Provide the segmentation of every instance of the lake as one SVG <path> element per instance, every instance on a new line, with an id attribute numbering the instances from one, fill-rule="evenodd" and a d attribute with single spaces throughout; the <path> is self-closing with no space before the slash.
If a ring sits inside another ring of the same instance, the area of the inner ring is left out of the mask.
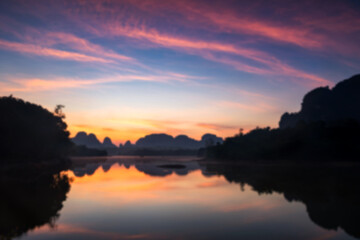
<path id="1" fill-rule="evenodd" d="M 143 158 L 129 157 L 109 157 L 107 158 L 86 158 L 76 159 L 73 168 L 62 173 L 43 187 L 37 187 L 35 191 L 23 189 L 30 197 L 22 199 L 13 198 L 23 202 L 19 206 L 6 208 L 7 227 L 4 231 L 13 228 L 11 235 L 24 240 L 37 239 L 309 239 L 314 240 L 337 239 L 355 239 L 360 238 L 359 202 L 358 167 L 310 165 L 305 166 L 258 163 L 254 166 L 249 164 L 215 163 L 200 161 L 190 158 L 147 157 Z M 37 213 L 39 219 L 33 220 L 32 211 Z M 29 201 L 34 207 L 28 207 Z"/>

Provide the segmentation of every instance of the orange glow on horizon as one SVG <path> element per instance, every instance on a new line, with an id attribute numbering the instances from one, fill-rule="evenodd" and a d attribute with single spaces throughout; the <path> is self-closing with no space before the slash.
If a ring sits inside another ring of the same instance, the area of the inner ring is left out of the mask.
<path id="1" fill-rule="evenodd" d="M 215 134 L 220 137 L 224 138 L 233 136 L 239 132 L 239 127 L 230 127 L 212 124 L 205 124 L 199 123 L 191 129 L 168 129 L 164 126 L 161 130 L 153 130 L 153 128 L 110 128 L 93 126 L 81 125 L 71 125 L 67 128 L 70 132 L 70 137 L 75 137 L 76 134 L 81 131 L 88 133 L 86 134 L 94 133 L 97 137 L 101 143 L 105 137 L 109 137 L 115 145 L 123 144 L 128 140 L 134 144 L 138 139 L 146 136 L 152 134 L 164 133 L 175 137 L 179 135 L 185 135 L 196 140 L 201 140 L 201 138 L 204 134 L 209 133 Z M 250 130 L 245 127 L 244 132 L 248 132 Z"/>

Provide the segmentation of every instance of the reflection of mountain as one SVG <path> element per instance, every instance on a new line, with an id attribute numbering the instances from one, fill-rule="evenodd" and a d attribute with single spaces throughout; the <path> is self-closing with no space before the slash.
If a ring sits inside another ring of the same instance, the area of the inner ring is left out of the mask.
<path id="1" fill-rule="evenodd" d="M 189 172 L 200 169 L 199 163 L 196 161 L 182 161 L 174 157 L 174 160 L 166 158 L 151 157 L 143 158 L 130 157 L 126 158 L 97 158 L 87 162 L 85 157 L 83 161 L 79 160 L 75 160 L 73 165 L 72 170 L 75 176 L 80 177 L 87 175 L 90 176 L 95 173 L 96 170 L 101 167 L 104 172 L 108 172 L 112 165 L 117 164 L 126 168 L 133 166 L 139 171 L 152 176 L 165 176 L 170 175 L 174 173 L 180 176 L 186 176 Z M 175 160 L 177 164 L 173 164 Z"/>
<path id="2" fill-rule="evenodd" d="M 69 180 L 67 176 L 58 174 L 52 175 L 51 174 L 32 177 L 27 177 L 23 179 L 18 176 L 15 178 L 7 179 L 2 173 L 0 184 L 0 190 L 1 194 L 0 203 L 0 239 L 11 239 L 20 236 L 28 231 L 46 224 L 54 226 L 55 222 L 59 216 L 59 211 L 62 209 L 64 200 L 66 199 L 66 195 L 70 188 Z"/>
<path id="3" fill-rule="evenodd" d="M 190 172 L 199 169 L 199 165 L 197 162 L 191 161 L 193 162 L 188 162 L 180 163 L 181 168 L 175 167 L 176 166 L 175 164 L 173 168 L 170 162 L 165 161 L 157 164 L 146 162 L 136 163 L 135 165 L 136 169 L 147 174 L 151 176 L 166 176 L 175 173 L 176 175 L 183 176 L 187 175 Z M 167 165 L 165 164 L 169 164 L 169 167 L 163 167 L 163 165 Z"/>
<path id="4" fill-rule="evenodd" d="M 360 96 L 359 92 L 360 88 L 360 75 L 356 75 L 351 78 L 338 83 L 334 88 L 330 89 L 327 87 L 320 87 L 311 91 L 304 96 L 301 110 L 297 113 L 286 113 L 282 116 L 279 124 L 280 128 L 293 127 L 300 121 L 310 122 L 319 121 L 323 121 L 327 122 L 331 121 L 335 121 L 343 119 L 355 119 L 360 121 Z"/>
<path id="5" fill-rule="evenodd" d="M 360 239 L 360 223 L 358 220 L 360 213 L 360 191 L 358 187 L 360 183 L 359 171 L 360 167 L 344 167 L 338 166 L 334 167 L 314 166 L 299 166 L 259 165 L 236 165 L 204 164 L 205 172 L 222 175 L 230 182 L 238 183 L 241 185 L 247 184 L 260 194 L 270 194 L 274 192 L 282 193 L 288 201 L 299 201 L 305 204 L 310 218 L 313 222 L 326 229 L 334 229 L 341 228 L 349 234 Z"/>

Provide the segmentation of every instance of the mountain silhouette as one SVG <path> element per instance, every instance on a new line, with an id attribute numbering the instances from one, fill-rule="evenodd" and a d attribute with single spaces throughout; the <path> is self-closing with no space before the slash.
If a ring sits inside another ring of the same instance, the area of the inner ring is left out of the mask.
<path id="1" fill-rule="evenodd" d="M 190 138 L 185 135 L 179 135 L 175 137 L 175 138 L 169 135 L 161 133 L 163 134 L 151 134 L 139 139 L 136 143 L 135 146 L 139 148 L 156 149 L 199 149 L 206 146 L 211 145 L 216 145 L 217 143 L 222 144 L 223 140 L 215 135 L 211 134 L 205 134 L 200 141 Z"/>
<path id="2" fill-rule="evenodd" d="M 195 156 L 199 154 L 200 150 L 206 147 L 212 146 L 223 143 L 223 139 L 212 134 L 205 134 L 200 141 L 191 138 L 185 135 L 179 135 L 175 137 L 162 133 L 158 134 L 151 134 L 137 140 L 135 144 L 131 144 L 128 140 L 125 145 L 120 145 L 117 155 L 127 155 L 150 156 Z"/>
<path id="3" fill-rule="evenodd" d="M 133 145 L 129 140 L 127 141 L 126 142 L 123 146 L 123 147 L 128 148 L 134 147 L 133 146 Z"/>
<path id="4" fill-rule="evenodd" d="M 107 148 L 117 148 L 117 147 L 116 145 L 112 143 L 112 141 L 109 137 L 105 137 L 103 142 L 102 147 Z"/>
<path id="5" fill-rule="evenodd" d="M 233 137 L 227 138 L 222 145 L 210 147 L 206 149 L 206 154 L 207 158 L 238 160 L 295 160 L 303 162 L 306 161 L 359 161 L 360 133 L 360 74 L 339 83 L 332 89 L 326 87 L 316 88 L 304 96 L 301 110 L 297 113 L 285 113 L 281 118 L 279 128 L 273 129 L 269 127 L 261 128 L 256 128 L 245 134 L 241 133 Z"/>
<path id="6" fill-rule="evenodd" d="M 118 149 L 109 137 L 106 136 L 102 144 L 94 133 L 87 134 L 86 132 L 78 132 L 75 137 L 71 139 L 77 146 L 73 152 L 72 156 L 104 156 L 104 153 L 96 150 L 105 150 L 108 155 L 186 155 L 197 155 L 198 149 L 223 143 L 223 139 L 213 134 L 204 134 L 200 141 L 191 138 L 185 135 L 179 135 L 175 137 L 163 133 L 146 135 L 145 137 L 139 139 L 133 144 L 128 140 L 124 145 L 120 144 Z"/>
<path id="7" fill-rule="evenodd" d="M 100 142 L 97 138 L 95 134 L 92 133 L 88 134 L 85 132 L 78 132 L 75 137 L 71 139 L 76 145 L 81 146 L 85 146 L 89 148 L 95 148 L 97 149 L 102 148 L 102 144 Z"/>
<path id="8" fill-rule="evenodd" d="M 279 127 L 282 128 L 295 127 L 298 122 L 303 121 L 308 123 L 317 121 L 332 122 L 344 119 L 354 119 L 360 122 L 360 74 L 359 74 L 338 83 L 335 87 L 331 89 L 328 87 L 320 87 L 311 91 L 304 96 L 300 111 L 296 113 L 287 113 L 283 114 L 279 123 Z"/>
<path id="9" fill-rule="evenodd" d="M 113 144 L 111 139 L 109 137 L 105 137 L 102 144 L 94 133 L 87 134 L 86 132 L 78 132 L 75 137 L 71 139 L 77 146 L 84 146 L 91 149 L 99 149 L 104 150 L 106 149 L 117 148 L 117 146 Z"/>

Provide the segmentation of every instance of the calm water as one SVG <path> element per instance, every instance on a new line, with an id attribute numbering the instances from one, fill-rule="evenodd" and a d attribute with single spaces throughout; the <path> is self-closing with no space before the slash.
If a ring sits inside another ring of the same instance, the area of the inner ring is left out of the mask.
<path id="1" fill-rule="evenodd" d="M 359 200 L 357 169 L 345 167 L 285 167 L 260 165 L 256 167 L 241 165 L 201 163 L 187 159 L 148 158 L 134 159 L 122 157 L 112 157 L 106 159 L 94 158 L 82 159 L 70 170 L 66 172 L 40 190 L 26 201 L 35 201 L 31 211 L 22 205 L 20 214 L 8 211 L 9 225 L 19 224 L 14 230 L 14 236 L 24 233 L 19 239 L 209 239 L 356 239 L 360 237 Z M 35 208 L 39 216 L 35 222 L 31 213 Z M 64 178 L 65 173 L 71 180 Z M 44 202 L 36 202 L 37 198 Z"/>

